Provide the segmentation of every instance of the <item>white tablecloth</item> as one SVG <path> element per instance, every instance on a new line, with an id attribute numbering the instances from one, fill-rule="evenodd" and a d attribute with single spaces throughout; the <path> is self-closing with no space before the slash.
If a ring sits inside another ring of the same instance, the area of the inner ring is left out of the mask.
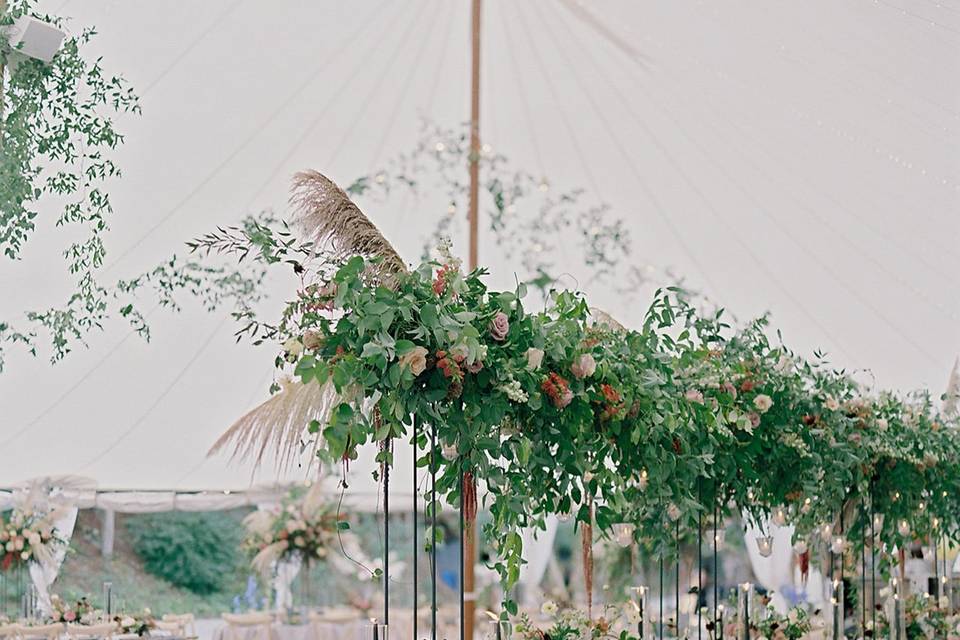
<path id="1" fill-rule="evenodd" d="M 274 623 L 271 627 L 271 640 L 362 640 L 365 626 L 370 624 L 362 619 L 345 622 L 318 622 L 303 624 L 290 624 Z M 212 640 L 264 640 L 263 627 L 234 627 L 231 631 L 225 623 L 215 630 Z"/>

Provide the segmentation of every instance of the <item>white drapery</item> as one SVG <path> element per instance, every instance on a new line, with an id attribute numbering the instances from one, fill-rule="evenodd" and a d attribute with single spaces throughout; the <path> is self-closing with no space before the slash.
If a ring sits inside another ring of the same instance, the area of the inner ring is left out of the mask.
<path id="1" fill-rule="evenodd" d="M 823 592 L 824 585 L 821 573 L 811 568 L 806 585 L 802 584 L 799 568 L 793 562 L 792 538 L 794 533 L 794 526 L 777 527 L 768 521 L 763 524 L 764 528 L 773 538 L 773 553 L 768 557 L 760 556 L 757 539 L 765 533 L 753 525 L 748 525 L 745 534 L 745 544 L 753 572 L 758 584 L 773 592 L 771 601 L 778 612 L 784 613 L 791 607 L 801 602 L 808 602 L 818 606 L 824 601 Z"/>
<path id="2" fill-rule="evenodd" d="M 78 508 L 65 508 L 60 515 L 54 522 L 54 526 L 57 536 L 61 541 L 55 548 L 51 558 L 46 563 L 34 562 L 30 564 L 29 569 L 31 579 L 37 591 L 39 608 L 45 614 L 49 614 L 52 609 L 50 595 L 50 587 L 58 576 L 68 549 L 75 526 L 78 513 Z"/>
<path id="3" fill-rule="evenodd" d="M 519 583 L 529 590 L 536 588 L 540 583 L 545 573 L 553 552 L 554 541 L 556 536 L 558 522 L 555 515 L 547 515 L 545 522 L 546 529 L 527 528 L 522 531 L 523 548 L 522 555 L 525 562 L 521 567 L 519 579 Z"/>
<path id="4" fill-rule="evenodd" d="M 298 557 L 291 557 L 279 561 L 275 564 L 274 573 L 272 584 L 275 596 L 275 609 L 279 612 L 285 611 L 292 608 L 294 603 L 292 586 L 294 581 L 301 570 L 302 560 Z"/>
<path id="5" fill-rule="evenodd" d="M 77 506 L 64 506 L 63 495 L 67 490 L 75 490 L 82 487 L 86 481 L 78 478 L 65 476 L 57 479 L 44 479 L 35 481 L 11 491 L 0 492 L 0 510 L 12 510 L 53 517 L 52 526 L 56 541 L 48 545 L 51 553 L 44 555 L 35 555 L 30 562 L 28 569 L 31 580 L 37 592 L 38 602 L 41 612 L 47 614 L 51 612 L 50 587 L 58 576 L 69 546 L 75 526 L 78 513 Z"/>

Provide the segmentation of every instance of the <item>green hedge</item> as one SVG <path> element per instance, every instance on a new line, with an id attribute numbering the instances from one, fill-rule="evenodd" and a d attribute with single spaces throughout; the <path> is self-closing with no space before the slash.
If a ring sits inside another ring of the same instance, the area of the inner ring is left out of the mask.
<path id="1" fill-rule="evenodd" d="M 228 513 L 193 513 L 171 512 L 128 518 L 127 529 L 132 538 L 134 551 L 143 561 L 147 571 L 175 585 L 199 594 L 216 593 L 226 588 L 243 558 L 239 548 L 242 536 L 242 528 L 236 516 Z"/>

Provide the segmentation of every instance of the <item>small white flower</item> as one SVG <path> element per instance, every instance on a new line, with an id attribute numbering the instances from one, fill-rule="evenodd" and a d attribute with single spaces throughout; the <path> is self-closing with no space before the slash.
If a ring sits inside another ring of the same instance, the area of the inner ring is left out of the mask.
<path id="1" fill-rule="evenodd" d="M 835 411 L 839 409 L 840 405 L 836 398 L 832 397 L 833 396 L 829 396 L 824 400 L 824 405 L 827 409 L 831 411 Z"/>
<path id="2" fill-rule="evenodd" d="M 290 358 L 295 358 L 299 357 L 303 350 L 303 344 L 298 338 L 291 338 L 283 343 L 283 348 L 289 359 Z"/>
<path id="3" fill-rule="evenodd" d="M 541 613 L 545 615 L 552 616 L 556 615 L 558 608 L 557 604 L 552 601 L 547 601 L 542 604 L 541 609 Z"/>
<path id="4" fill-rule="evenodd" d="M 759 394 L 754 398 L 753 403 L 754 407 L 761 413 L 766 413 L 773 405 L 773 401 L 770 396 L 763 394 Z"/>
<path id="5" fill-rule="evenodd" d="M 876 428 L 880 431 L 886 431 L 888 427 L 888 420 L 881 418 L 876 421 Z"/>
<path id="6" fill-rule="evenodd" d="M 529 396 L 524 390 L 520 382 L 512 379 L 510 381 L 500 387 L 500 388 L 507 397 L 514 402 L 521 404 L 525 403 L 529 400 Z"/>
<path id="7" fill-rule="evenodd" d="M 788 616 L 788 621 L 792 624 L 797 624 L 799 617 L 799 615 L 796 609 L 791 609 L 788 613 L 787 618 Z"/>
<path id="8" fill-rule="evenodd" d="M 790 357 L 783 353 L 778 360 L 776 367 L 777 370 L 781 372 L 786 372 L 790 370 L 793 365 L 793 361 Z"/>
<path id="9" fill-rule="evenodd" d="M 674 521 L 678 520 L 682 514 L 680 508 L 676 504 L 672 503 L 667 507 L 667 514 L 670 519 Z"/>

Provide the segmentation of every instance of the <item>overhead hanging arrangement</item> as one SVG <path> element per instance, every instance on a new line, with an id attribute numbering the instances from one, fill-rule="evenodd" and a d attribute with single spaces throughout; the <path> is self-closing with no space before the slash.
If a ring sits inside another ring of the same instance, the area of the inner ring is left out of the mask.
<path id="1" fill-rule="evenodd" d="M 521 527 L 542 527 L 548 514 L 573 514 L 580 525 L 607 534 L 617 525 L 630 524 L 628 537 L 651 542 L 666 556 L 674 555 L 678 530 L 698 530 L 732 512 L 763 528 L 769 521 L 796 526 L 795 549 L 808 562 L 813 548 L 842 554 L 878 538 L 901 546 L 919 537 L 956 538 L 960 527 L 960 438 L 955 417 L 940 416 L 930 394 L 865 393 L 849 374 L 831 368 L 821 356 L 807 361 L 772 339 L 766 317 L 738 329 L 727 325 L 722 313 L 699 313 L 678 288 L 660 290 L 634 331 L 591 309 L 579 292 L 552 291 L 542 312 L 524 308 L 527 287 L 521 282 L 512 292 L 487 288 L 484 268 L 466 274 L 447 246 L 440 246 L 439 258 L 409 271 L 398 254 L 340 188 L 316 172 L 296 177 L 293 201 L 306 244 L 288 232 L 229 230 L 208 235 L 191 246 L 202 251 L 250 254 L 267 263 L 290 263 L 303 284 L 277 324 L 250 321 L 242 332 L 283 345 L 276 362 L 304 388 L 328 390 L 310 418 L 277 440 L 283 453 L 292 434 L 316 444 L 317 455 L 329 464 L 354 459 L 363 446 L 379 446 L 378 462 L 392 465 L 391 439 L 411 437 L 415 417 L 436 435 L 436 447 L 447 455 L 430 455 L 428 438 L 417 439 L 423 465 L 436 472 L 436 493 L 456 505 L 476 486 L 460 477 L 483 480 L 482 506 L 492 515 L 485 529 L 506 594 L 518 580 L 521 563 Z M 233 439 L 261 457 L 270 440 L 249 429 L 229 435 L 220 445 Z M 819 546 L 824 526 L 844 537 Z M 260 409 L 243 418 L 256 426 Z"/>

